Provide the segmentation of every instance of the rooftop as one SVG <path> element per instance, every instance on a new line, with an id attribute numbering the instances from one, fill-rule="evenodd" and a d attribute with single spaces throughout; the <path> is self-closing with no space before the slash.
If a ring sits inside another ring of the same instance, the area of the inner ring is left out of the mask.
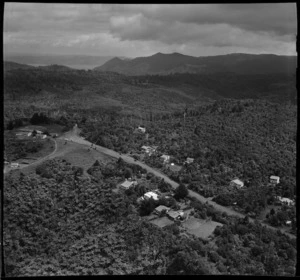
<path id="1" fill-rule="evenodd" d="M 161 205 L 157 207 L 156 206 L 155 210 L 160 212 L 164 210 L 167 210 L 167 212 L 170 208 L 163 205 Z"/>
<path id="2" fill-rule="evenodd" d="M 123 187 L 128 188 L 135 182 L 131 181 L 126 181 L 128 180 L 124 181 L 121 185 Z"/>
<path id="3" fill-rule="evenodd" d="M 144 197 L 151 198 L 151 196 L 154 200 L 158 200 L 158 195 L 155 193 L 150 191 L 150 192 L 145 193 L 144 196 Z"/>
<path id="4" fill-rule="evenodd" d="M 244 183 L 239 179 L 235 179 L 230 182 L 232 182 L 239 185 L 243 185 Z"/>

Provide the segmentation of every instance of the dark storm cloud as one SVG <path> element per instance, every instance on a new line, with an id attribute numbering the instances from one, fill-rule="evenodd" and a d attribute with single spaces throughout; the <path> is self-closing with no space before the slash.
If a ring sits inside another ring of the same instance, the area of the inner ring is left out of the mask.
<path id="1" fill-rule="evenodd" d="M 103 55 L 115 53 L 128 56 L 148 55 L 157 51 L 165 52 L 176 51 L 192 55 L 215 54 L 235 51 L 240 52 L 245 51 L 255 53 L 269 53 L 288 54 L 295 53 L 296 15 L 296 5 L 291 3 L 287 4 L 176 4 L 169 5 L 165 4 L 148 5 L 144 4 L 49 4 L 27 3 L 6 3 L 4 13 L 4 46 L 6 50 L 20 50 L 54 52 L 66 51 L 72 53 L 99 53 Z"/>
<path id="2" fill-rule="evenodd" d="M 292 4 L 225 4 L 211 5 L 207 4 L 197 5 L 193 4 L 187 5 L 178 4 L 176 5 L 157 5 L 151 9 L 147 9 L 147 5 L 127 5 L 123 6 L 123 10 L 127 8 L 127 12 L 131 11 L 133 15 L 118 15 L 112 18 L 111 23 L 111 30 L 122 39 L 145 39 L 145 33 L 153 35 L 150 39 L 161 39 L 163 31 L 168 35 L 171 27 L 181 22 L 181 27 L 178 31 L 183 37 L 183 41 L 188 31 L 194 27 L 191 24 L 197 25 L 199 29 L 204 25 L 211 25 L 209 26 L 224 24 L 231 26 L 231 27 L 249 31 L 261 32 L 274 34 L 274 36 L 280 36 L 296 34 L 296 6 Z M 186 24 L 186 32 L 182 33 L 184 24 Z M 175 38 L 181 38 L 178 34 Z"/>

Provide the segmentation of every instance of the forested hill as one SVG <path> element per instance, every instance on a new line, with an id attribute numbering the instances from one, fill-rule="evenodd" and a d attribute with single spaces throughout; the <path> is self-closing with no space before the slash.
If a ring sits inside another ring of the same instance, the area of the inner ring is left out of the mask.
<path id="1" fill-rule="evenodd" d="M 78 91 L 88 97 L 92 94 L 107 97 L 111 99 L 120 101 L 124 104 L 141 108 L 140 104 L 149 106 L 158 103 L 173 102 L 175 106 L 181 103 L 201 103 L 204 99 L 214 100 L 222 98 L 234 98 L 241 99 L 245 98 L 266 99 L 273 102 L 283 102 L 290 101 L 295 104 L 297 99 L 296 84 L 295 75 L 284 73 L 246 75 L 227 72 L 219 73 L 191 74 L 193 73 L 180 73 L 168 75 L 148 75 L 128 76 L 114 72 L 107 72 L 87 70 L 79 70 L 59 65 L 54 65 L 39 67 L 33 67 L 7 62 L 4 74 L 4 93 L 6 97 L 13 95 L 21 98 L 30 95 L 36 95 L 46 91 L 48 95 L 57 94 L 61 97 L 67 94 L 73 95 Z M 119 58 L 114 61 L 118 62 Z"/>
<path id="2" fill-rule="evenodd" d="M 35 67 L 33 66 L 32 66 L 24 64 L 20 64 L 15 62 L 9 61 L 4 61 L 4 71 L 7 71 L 15 69 L 32 69 Z"/>
<path id="3" fill-rule="evenodd" d="M 293 74 L 296 72 L 297 62 L 297 56 L 281 56 L 269 54 L 264 54 L 258 55 L 237 53 L 233 54 L 204 57 L 197 57 L 189 56 L 178 53 L 166 54 L 158 53 L 148 57 L 139 57 L 129 60 L 123 60 L 115 58 L 94 69 L 96 71 L 112 71 L 128 75 L 140 75 L 153 74 L 167 75 L 173 73 L 206 73 L 229 72 L 248 75 L 249 74 L 267 74 L 282 73 Z"/>

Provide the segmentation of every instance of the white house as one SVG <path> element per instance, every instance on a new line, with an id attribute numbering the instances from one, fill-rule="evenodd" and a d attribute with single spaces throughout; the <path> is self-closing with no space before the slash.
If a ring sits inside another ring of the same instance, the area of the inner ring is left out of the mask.
<path id="1" fill-rule="evenodd" d="M 288 205 L 293 205 L 296 203 L 294 201 L 288 198 L 283 197 L 279 196 L 276 197 L 280 202 L 285 203 Z"/>
<path id="2" fill-rule="evenodd" d="M 43 135 L 42 138 L 42 139 L 46 139 L 47 137 L 47 135 Z"/>
<path id="3" fill-rule="evenodd" d="M 281 177 L 272 175 L 271 177 L 270 175 L 270 183 L 274 184 L 278 184 L 280 179 L 280 178 Z"/>
<path id="4" fill-rule="evenodd" d="M 135 185 L 135 181 L 130 181 L 126 180 L 120 185 L 120 189 L 121 188 L 126 190 Z"/>
<path id="5" fill-rule="evenodd" d="M 37 134 L 42 134 L 43 132 L 39 130 L 36 130 Z"/>
<path id="6" fill-rule="evenodd" d="M 19 167 L 19 163 L 11 163 L 11 167 L 14 168 L 18 168 Z"/>
<path id="7" fill-rule="evenodd" d="M 163 155 L 160 157 L 164 160 L 164 164 L 165 163 L 169 162 L 170 158 L 170 156 L 168 155 Z"/>
<path id="8" fill-rule="evenodd" d="M 155 152 L 158 146 L 143 146 L 141 147 L 144 151 L 145 152 L 150 155 Z"/>
<path id="9" fill-rule="evenodd" d="M 244 182 L 243 182 L 237 178 L 238 179 L 235 179 L 230 182 L 230 186 L 232 186 L 238 188 L 242 188 L 244 186 Z"/>
<path id="10" fill-rule="evenodd" d="M 139 126 L 138 128 L 138 132 L 139 131 L 143 133 L 147 132 L 146 131 L 146 128 Z"/>
<path id="11" fill-rule="evenodd" d="M 148 192 L 144 194 L 144 198 L 147 199 L 153 198 L 154 200 L 158 200 L 158 194 L 155 193 L 151 191 L 149 192 Z"/>

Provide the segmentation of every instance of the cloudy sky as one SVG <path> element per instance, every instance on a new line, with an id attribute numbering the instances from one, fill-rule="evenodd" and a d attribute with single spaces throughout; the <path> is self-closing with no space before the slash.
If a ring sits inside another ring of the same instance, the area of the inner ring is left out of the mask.
<path id="1" fill-rule="evenodd" d="M 237 52 L 250 53 L 270 53 L 282 55 L 296 55 L 296 40 L 297 26 L 296 3 L 256 4 L 136 4 L 57 4 L 35 3 L 5 3 L 4 14 L 4 53 L 51 54 L 78 54 L 112 56 L 125 56 L 130 57 L 147 56 L 160 52 L 164 53 L 179 52 L 184 54 L 196 56 L 217 55 Z"/>

